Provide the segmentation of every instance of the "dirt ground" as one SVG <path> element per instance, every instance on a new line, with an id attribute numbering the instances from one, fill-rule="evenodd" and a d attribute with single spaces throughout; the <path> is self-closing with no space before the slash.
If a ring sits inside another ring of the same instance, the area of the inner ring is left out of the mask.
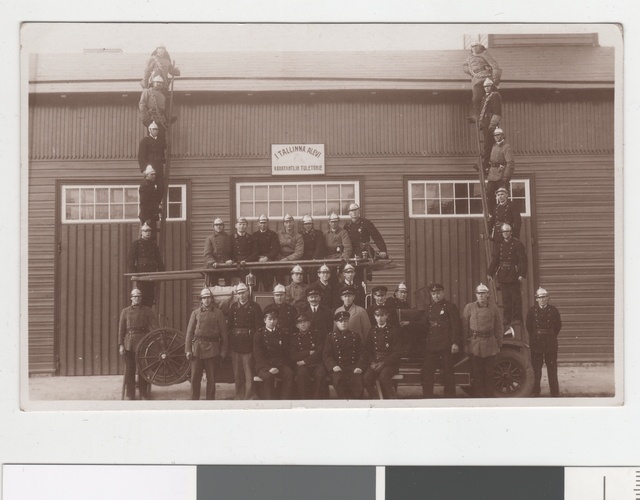
<path id="1" fill-rule="evenodd" d="M 29 378 L 29 399 L 33 401 L 57 401 L 100 400 L 105 401 L 121 399 L 122 376 L 78 376 L 70 377 L 36 376 Z M 561 397 L 613 397 L 615 392 L 613 364 L 582 364 L 582 365 L 559 366 L 559 377 Z M 152 386 L 152 400 L 189 400 L 189 381 L 168 387 Z M 416 399 L 421 397 L 421 388 L 414 386 L 400 386 L 398 390 L 399 398 Z M 229 383 L 219 383 L 217 386 L 216 399 L 233 399 L 234 385 Z M 542 386 L 542 398 L 549 395 L 545 369 L 543 369 Z M 467 394 L 458 387 L 456 396 L 467 399 Z M 441 394 L 442 387 L 436 387 L 436 395 Z M 204 380 L 201 394 L 204 394 Z M 332 391 L 332 398 L 336 395 Z"/>

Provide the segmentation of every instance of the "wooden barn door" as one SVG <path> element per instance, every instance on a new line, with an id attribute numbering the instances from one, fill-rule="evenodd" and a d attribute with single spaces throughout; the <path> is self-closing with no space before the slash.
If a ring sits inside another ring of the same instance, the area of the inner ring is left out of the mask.
<path id="1" fill-rule="evenodd" d="M 123 276 L 127 270 L 127 254 L 132 241 L 139 237 L 139 225 L 135 223 L 90 223 L 86 224 L 60 224 L 58 232 L 56 300 L 57 319 L 56 330 L 56 351 L 60 375 L 107 375 L 123 373 L 123 362 L 117 348 L 118 321 L 121 310 L 130 303 L 129 295 L 133 284 Z M 153 311 L 171 327 L 185 332 L 189 313 L 189 282 L 183 281 L 162 282 Z M 167 223 L 167 243 L 164 258 L 167 270 L 187 269 L 189 260 L 188 251 L 188 221 L 173 221 Z"/>

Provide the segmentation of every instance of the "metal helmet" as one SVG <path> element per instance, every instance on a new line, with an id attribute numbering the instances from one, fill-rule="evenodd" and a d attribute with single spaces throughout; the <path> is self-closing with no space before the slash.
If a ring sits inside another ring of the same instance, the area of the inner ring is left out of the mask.
<path id="1" fill-rule="evenodd" d="M 143 173 L 145 177 L 151 174 L 155 174 L 156 172 L 152 165 L 147 165 Z"/>
<path id="2" fill-rule="evenodd" d="M 349 271 L 355 271 L 355 267 L 349 263 L 347 263 L 344 267 L 342 271 L 343 273 Z"/>
<path id="3" fill-rule="evenodd" d="M 133 288 L 130 293 L 130 296 L 133 297 L 140 297 L 142 296 L 142 292 L 137 288 Z"/>
<path id="4" fill-rule="evenodd" d="M 506 223 L 502 225 L 500 230 L 502 231 L 500 232 L 510 232 L 512 231 L 512 227 L 508 224 Z"/>
<path id="5" fill-rule="evenodd" d="M 239 283 L 236 287 L 236 293 L 242 292 L 243 291 L 248 291 L 248 287 L 243 283 Z"/>
<path id="6" fill-rule="evenodd" d="M 284 221 L 294 221 L 294 217 L 287 213 L 284 217 L 283 220 Z"/>
<path id="7" fill-rule="evenodd" d="M 157 75 L 152 78 L 152 82 L 157 82 L 164 83 L 164 79 L 159 75 Z"/>
<path id="8" fill-rule="evenodd" d="M 241 216 L 237 218 L 236 223 L 247 223 L 247 221 L 246 217 L 242 216 Z"/>
<path id="9" fill-rule="evenodd" d="M 152 121 L 150 125 L 149 124 L 148 129 L 157 129 L 159 128 L 156 122 L 154 121 Z"/>
<path id="10" fill-rule="evenodd" d="M 494 83 L 490 78 L 486 78 L 483 84 L 484 87 L 489 86 L 493 86 L 494 84 Z"/>
<path id="11" fill-rule="evenodd" d="M 291 272 L 291 274 L 303 274 L 303 270 L 301 266 L 299 265 L 295 265 L 297 266 L 294 266 Z"/>
<path id="12" fill-rule="evenodd" d="M 502 187 L 500 187 L 500 188 L 496 190 L 496 194 L 501 193 L 501 192 L 507 194 L 508 194 L 508 190 L 506 188 Z"/>
<path id="13" fill-rule="evenodd" d="M 539 287 L 537 291 L 536 290 L 535 298 L 546 297 L 550 296 L 549 295 L 546 289 Z"/>
<path id="14" fill-rule="evenodd" d="M 330 272 L 330 271 L 329 267 L 325 264 L 323 264 L 318 270 L 318 272 Z"/>
<path id="15" fill-rule="evenodd" d="M 214 225 L 223 225 L 224 223 L 222 219 L 218 217 L 214 219 L 213 224 Z"/>
<path id="16" fill-rule="evenodd" d="M 504 131 L 499 127 L 496 127 L 493 134 L 494 136 L 497 135 L 504 135 Z"/>
<path id="17" fill-rule="evenodd" d="M 401 291 L 408 292 L 408 289 L 405 283 L 403 282 L 402 282 L 397 286 L 396 291 Z"/>
<path id="18" fill-rule="evenodd" d="M 488 293 L 489 291 L 488 287 L 482 283 L 480 283 L 476 288 L 475 292 L 478 293 Z"/>
<path id="19" fill-rule="evenodd" d="M 313 223 L 313 220 L 311 216 L 309 215 L 305 215 L 302 220 L 303 224 L 306 224 Z"/>
<path id="20" fill-rule="evenodd" d="M 349 211 L 354 211 L 359 209 L 360 208 L 358 204 L 357 203 L 353 203 L 349 205 Z"/>
<path id="21" fill-rule="evenodd" d="M 340 217 L 337 214 L 333 213 L 332 213 L 329 218 L 329 222 L 335 222 L 340 221 Z"/>
<path id="22" fill-rule="evenodd" d="M 213 295 L 210 289 L 206 287 L 202 289 L 200 293 L 200 297 L 201 299 L 205 297 L 212 297 Z"/>
<path id="23" fill-rule="evenodd" d="M 281 284 L 277 284 L 274 288 L 273 293 L 276 294 L 285 294 L 285 287 Z"/>
<path id="24" fill-rule="evenodd" d="M 265 222 L 269 222 L 269 221 L 268 217 L 264 214 L 261 214 L 259 217 L 258 222 L 261 223 Z"/>
<path id="25" fill-rule="evenodd" d="M 143 231 L 151 231 L 151 227 L 145 222 L 141 227 L 140 230 Z"/>

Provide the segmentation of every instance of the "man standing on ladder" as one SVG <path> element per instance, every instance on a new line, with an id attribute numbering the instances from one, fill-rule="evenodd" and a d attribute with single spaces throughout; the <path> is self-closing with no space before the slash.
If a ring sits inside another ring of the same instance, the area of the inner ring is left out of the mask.
<path id="1" fill-rule="evenodd" d="M 497 127 L 493 133 L 495 141 L 490 154 L 490 165 L 486 187 L 489 214 L 493 214 L 496 204 L 496 193 L 499 188 L 505 188 L 508 192 L 510 183 L 515 167 L 515 159 L 513 151 L 510 145 L 506 142 L 504 133 L 502 129 Z M 518 238 L 518 232 L 514 235 Z"/>
<path id="2" fill-rule="evenodd" d="M 495 142 L 494 132 L 500 123 L 502 112 L 502 99 L 495 86 L 493 81 L 488 77 L 484 83 L 485 95 L 482 102 L 481 109 L 478 121 L 478 125 L 483 137 L 483 145 L 482 164 L 484 172 L 488 171 L 490 164 L 490 158 L 492 149 Z"/>

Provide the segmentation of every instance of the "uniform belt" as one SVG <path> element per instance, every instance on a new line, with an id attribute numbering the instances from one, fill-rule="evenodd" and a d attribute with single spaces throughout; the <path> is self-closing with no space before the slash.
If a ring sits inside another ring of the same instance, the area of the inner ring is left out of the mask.
<path id="1" fill-rule="evenodd" d="M 493 336 L 493 332 L 486 332 L 476 331 L 472 331 L 473 336 L 476 337 L 489 337 Z"/>
<path id="2" fill-rule="evenodd" d="M 389 353 L 385 352 L 376 351 L 375 353 L 375 357 L 376 361 L 378 361 L 387 357 Z"/>
<path id="3" fill-rule="evenodd" d="M 237 335 L 251 334 L 252 330 L 248 328 L 233 328 L 232 330 L 232 334 Z"/>
<path id="4" fill-rule="evenodd" d="M 499 267 L 504 268 L 515 268 L 515 265 L 510 263 L 503 263 L 499 265 L 501 266 Z"/>
<path id="5" fill-rule="evenodd" d="M 195 336 L 194 338 L 194 342 L 197 341 L 217 342 L 220 342 L 220 338 L 219 337 L 209 336 Z"/>
<path id="6" fill-rule="evenodd" d="M 553 332 L 549 329 L 539 329 L 535 331 L 536 336 L 537 335 L 551 335 L 552 333 Z"/>
<path id="7" fill-rule="evenodd" d="M 149 332 L 147 328 L 129 328 L 127 331 L 128 334 L 136 334 Z"/>
<path id="8" fill-rule="evenodd" d="M 448 326 L 446 325 L 450 322 L 446 321 L 430 321 L 430 326 Z"/>

